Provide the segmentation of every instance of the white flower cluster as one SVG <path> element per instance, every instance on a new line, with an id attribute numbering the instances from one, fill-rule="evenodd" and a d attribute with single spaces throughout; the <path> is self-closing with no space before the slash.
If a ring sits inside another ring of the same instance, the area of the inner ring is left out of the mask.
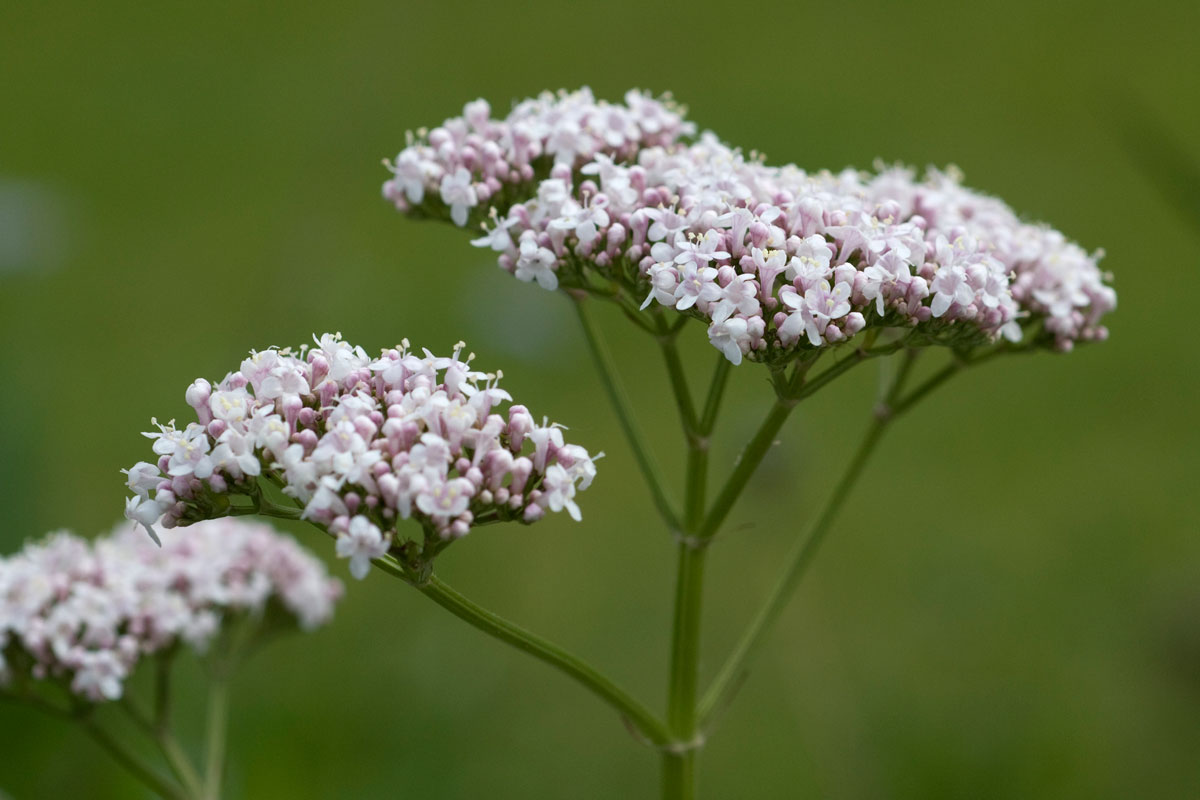
<path id="1" fill-rule="evenodd" d="M 215 387 L 200 378 L 185 393 L 199 420 L 179 430 L 171 423 L 145 435 L 154 440 L 157 463 L 140 462 L 128 471 L 127 516 L 149 526 L 159 521 L 167 526 L 228 513 L 230 493 L 259 497 L 258 477 L 269 477 L 304 508 L 303 516 L 325 526 L 337 539 L 337 553 L 350 560 L 351 573 L 360 578 L 392 546 L 398 521 L 412 518 L 445 541 L 466 534 L 472 525 L 505 520 L 536 521 L 549 509 L 580 518 L 575 493 L 588 487 L 595 474 L 593 459 L 582 446 L 564 443 L 561 425 L 536 422 L 525 406 L 511 404 L 502 416 L 499 405 L 513 398 L 498 386 L 500 375 L 473 371 L 460 343 L 450 357 L 411 353 L 406 342 L 374 359 L 336 334 L 325 334 L 313 348 L 256 351 Z"/>
<path id="2" fill-rule="evenodd" d="M 990 254 L 1004 265 L 1010 280 L 1009 289 L 1025 316 L 1042 321 L 1060 349 L 1069 350 L 1075 341 L 1103 340 L 1108 334 L 1100 319 L 1117 306 L 1116 292 L 1105 283 L 1112 279 L 1097 267 L 1103 252 L 1091 254 L 1048 225 L 1022 222 L 1007 203 L 961 186 L 962 176 L 955 170 L 929 170 L 922 181 L 916 183 L 912 171 L 899 168 L 882 172 L 872 183 L 877 197 L 885 194 L 902 202 L 905 212 L 926 220 L 931 228 L 958 232 L 984 244 Z"/>
<path id="3" fill-rule="evenodd" d="M 553 164 L 575 167 L 601 154 L 623 159 L 633 157 L 642 147 L 668 144 L 695 131 L 669 99 L 659 100 L 634 89 L 626 93 L 624 105 L 597 101 L 587 87 L 574 92 L 546 93 L 519 103 L 505 119 L 492 119 L 490 105 L 482 99 L 466 104 L 462 117 L 448 119 L 438 128 L 409 137 L 409 144 L 389 166 L 395 177 L 383 184 L 383 194 L 402 210 L 416 209 L 439 199 L 456 225 L 465 226 L 472 209 L 502 202 L 507 189 L 531 186 Z"/>
<path id="4" fill-rule="evenodd" d="M 289 538 L 264 525 L 229 519 L 201 523 L 185 534 L 167 535 L 160 548 L 128 522 L 93 543 L 65 532 L 55 533 L 0 561 L 0 685 L 9 683 L 18 672 L 36 680 L 61 680 L 76 695 L 93 702 L 120 699 L 125 679 L 132 674 L 140 660 L 181 642 L 202 651 L 231 614 L 260 613 L 273 601 L 307 631 L 328 621 L 343 590 L 339 582 L 328 576 L 323 565 Z"/>
<path id="5" fill-rule="evenodd" d="M 1041 340 L 1066 351 L 1077 341 L 1102 339 L 1108 334 L 1099 319 L 1116 306 L 1116 296 L 1092 256 L 1049 227 L 1024 223 L 1002 202 L 961 187 L 957 174 L 932 170 L 920 180 L 910 169 L 892 168 L 873 174 L 854 171 L 808 173 L 793 165 L 772 168 L 704 133 L 694 144 L 645 145 L 630 159 L 599 152 L 576 168 L 561 162 L 523 196 L 511 195 L 475 244 L 498 251 L 500 265 L 519 278 L 553 290 L 561 283 L 584 287 L 588 268 L 646 294 L 646 300 L 699 316 L 709 324 L 709 340 L 733 362 L 785 358 L 801 349 L 842 342 L 867 328 L 911 328 L 924 342 L 957 345 L 1004 337 L 1019 342 L 1023 326 L 1039 324 Z"/>

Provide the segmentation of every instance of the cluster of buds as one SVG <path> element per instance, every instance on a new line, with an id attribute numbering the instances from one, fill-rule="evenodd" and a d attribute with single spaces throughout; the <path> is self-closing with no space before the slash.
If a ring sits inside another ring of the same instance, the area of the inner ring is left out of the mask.
<path id="1" fill-rule="evenodd" d="M 329 577 L 323 565 L 289 538 L 266 526 L 232 519 L 201 523 L 184 535 L 167 535 L 159 548 L 128 522 L 93 542 L 60 531 L 26 547 L 19 554 L 0 560 L 0 686 L 26 679 L 58 681 L 83 700 L 94 703 L 121 698 L 125 681 L 143 658 L 166 651 L 181 643 L 203 651 L 225 623 L 240 614 L 262 615 L 270 606 L 281 610 L 290 622 L 307 631 L 328 621 L 343 590 L 339 582 Z"/>
<path id="2" fill-rule="evenodd" d="M 908 329 L 911 342 L 965 346 L 1003 338 L 1020 342 L 1028 330 L 1040 342 L 1068 350 L 1075 342 L 1105 338 L 1101 317 L 1116 306 L 1116 295 L 1097 266 L 1097 259 L 1046 226 L 1023 223 L 1005 203 L 962 187 L 955 173 L 932 170 L 920 179 L 908 169 L 808 173 L 795 166 L 771 167 L 705 133 L 692 143 L 646 144 L 633 155 L 598 152 L 584 163 L 556 162 L 545 179 L 493 205 L 490 224 L 474 244 L 496 250 L 501 268 L 544 287 L 589 288 L 593 275 L 619 284 L 645 297 L 644 308 L 654 302 L 705 320 L 710 341 L 731 360 L 784 361 L 805 350 L 840 343 L 868 329 Z"/>
<path id="3" fill-rule="evenodd" d="M 249 496 L 257 507 L 262 500 L 262 479 L 275 484 L 302 509 L 302 516 L 322 526 L 336 537 L 338 555 L 350 559 L 351 574 L 364 578 L 372 559 L 384 556 L 396 543 L 399 521 L 414 519 L 436 546 L 466 534 L 473 525 L 510 520 L 533 522 L 549 511 L 565 511 L 579 520 L 576 492 L 587 488 L 595 475 L 594 458 L 581 446 L 565 443 L 561 425 L 536 421 L 523 405 L 510 405 L 512 397 L 498 386 L 500 375 L 474 371 L 460 343 L 449 358 L 410 352 L 407 341 L 373 359 L 335 334 L 324 334 L 313 348 L 256 351 L 216 386 L 200 378 L 187 389 L 186 398 L 199 419 L 179 430 L 173 422 L 145 435 L 154 440 L 157 463 L 140 462 L 128 470 L 127 516 L 149 526 L 159 523 L 166 527 L 236 512 L 231 496 Z"/>
<path id="4" fill-rule="evenodd" d="M 931 168 L 919 183 L 910 169 L 895 168 L 883 171 L 872 181 L 876 195 L 894 197 L 906 212 L 925 220 L 931 228 L 951 231 L 979 242 L 1003 265 L 1009 280 L 1009 290 L 1021 309 L 1021 317 L 1040 322 L 1058 350 L 1070 350 L 1075 342 L 1102 341 L 1109 333 L 1100 320 L 1116 308 L 1117 296 L 1109 283 L 1113 278 L 1097 267 L 1103 252 L 1090 253 L 1048 225 L 1023 222 L 1005 202 L 964 187 L 958 170 L 939 171 Z"/>
<path id="5" fill-rule="evenodd" d="M 408 135 L 408 145 L 389 166 L 395 177 L 383 184 L 383 195 L 404 212 L 449 215 L 456 225 L 465 226 L 474 208 L 506 204 L 507 199 L 527 194 L 554 164 L 573 169 L 600 154 L 619 159 L 632 158 L 643 147 L 669 144 L 695 131 L 668 97 L 660 100 L 633 89 L 626 93 L 624 105 L 597 101 L 587 87 L 574 92 L 546 93 L 519 103 L 505 119 L 492 119 L 490 105 L 482 99 L 466 104 L 462 117 L 451 118 L 435 129 Z"/>

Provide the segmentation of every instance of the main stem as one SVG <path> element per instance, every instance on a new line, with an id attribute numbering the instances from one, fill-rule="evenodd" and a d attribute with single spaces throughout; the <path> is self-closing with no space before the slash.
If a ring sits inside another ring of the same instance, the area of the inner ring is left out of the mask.
<path id="1" fill-rule="evenodd" d="M 663 751 L 663 797 L 667 800 L 695 798 L 695 754 L 701 743 L 698 739 L 696 720 L 696 705 L 704 562 L 707 548 L 683 542 L 679 546 L 668 701 L 668 724 L 678 745 Z"/>
<path id="2" fill-rule="evenodd" d="M 664 335 L 660 340 L 687 445 L 684 530 L 679 538 L 671 656 L 668 691 L 668 725 L 677 744 L 664 750 L 662 764 L 662 793 L 667 800 L 686 800 L 695 797 L 696 753 L 701 745 L 696 724 L 696 709 L 704 568 L 708 542 L 698 535 L 704 516 L 706 496 L 709 437 L 727 372 L 718 368 L 701 419 L 697 418 L 673 338 Z"/>

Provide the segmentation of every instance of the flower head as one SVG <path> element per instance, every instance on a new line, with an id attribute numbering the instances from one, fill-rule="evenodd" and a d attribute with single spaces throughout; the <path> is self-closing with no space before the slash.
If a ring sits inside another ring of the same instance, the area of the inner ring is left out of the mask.
<path id="1" fill-rule="evenodd" d="M 202 651 L 225 623 L 242 614 L 261 615 L 272 607 L 302 629 L 311 629 L 327 622 L 342 591 L 340 583 L 328 576 L 323 565 L 291 539 L 262 524 L 230 519 L 199 523 L 186 533 L 167 532 L 159 548 L 127 522 L 93 543 L 61 531 L 25 547 L 21 552 L 0 560 L 0 685 L 12 679 L 15 673 L 64 681 L 73 693 L 92 703 L 120 699 L 125 681 L 144 658 L 182 643 Z"/>
<path id="2" fill-rule="evenodd" d="M 471 213 L 506 188 L 535 186 L 535 175 L 555 165 L 571 170 L 595 159 L 633 156 L 640 147 L 669 144 L 694 130 L 669 98 L 657 99 L 634 89 L 626 94 L 624 105 L 598 101 L 586 87 L 574 92 L 547 93 L 517 104 L 505 118 L 491 118 L 491 107 L 482 99 L 466 104 L 462 117 L 450 119 L 420 137 L 414 137 L 389 166 L 393 176 L 383 184 L 383 195 L 404 210 L 423 207 L 446 209 L 456 225 L 465 226 Z M 592 221 L 604 219 L 600 208 L 580 202 L 575 209 L 579 214 L 575 225 L 586 240 L 593 229 Z M 606 181 L 606 192 L 622 195 L 619 187 Z"/>
<path id="3" fill-rule="evenodd" d="M 170 527 L 230 513 L 234 507 L 262 508 L 264 485 L 275 484 L 295 505 L 294 513 L 322 526 L 337 539 L 337 555 L 348 559 L 354 577 L 364 577 L 371 562 L 402 544 L 398 524 L 410 519 L 432 540 L 431 546 L 463 536 L 474 525 L 506 520 L 531 521 L 546 511 L 565 510 L 577 518 L 579 511 L 573 498 L 594 476 L 593 460 L 584 448 L 565 442 L 559 425 L 538 424 L 522 405 L 509 405 L 512 397 L 498 385 L 500 375 L 476 371 L 460 343 L 448 358 L 410 351 L 407 342 L 372 359 L 336 334 L 325 334 L 310 349 L 273 349 L 257 353 L 206 391 L 186 394 L 201 420 L 179 429 L 171 422 L 150 433 L 158 463 L 139 462 L 127 471 L 127 485 L 135 494 L 127 502 L 126 516 L 144 525 Z M 247 498 L 249 506 L 234 504 L 234 498 Z"/>
<path id="4" fill-rule="evenodd" d="M 619 110 L 583 93 L 526 101 L 502 124 L 528 134 L 512 138 L 534 162 L 555 142 L 555 164 L 543 159 L 537 169 L 514 169 L 507 155 L 501 172 L 481 173 L 497 187 L 491 232 L 475 242 L 498 251 L 500 267 L 546 288 L 586 289 L 575 266 L 620 283 L 630 296 L 669 307 L 708 324 L 710 341 L 732 360 L 782 362 L 810 349 L 835 346 L 868 329 L 887 329 L 913 346 L 935 344 L 966 348 L 1003 338 L 1067 350 L 1076 342 L 1105 339 L 1102 317 L 1116 306 L 1116 295 L 1092 255 L 1047 226 L 1022 222 L 1006 204 L 963 187 L 957 172 L 931 170 L 922 177 L 905 168 L 882 168 L 875 174 L 853 171 L 809 173 L 793 165 L 772 167 L 705 134 L 685 145 L 692 130 L 673 106 L 633 93 Z M 425 153 L 432 173 L 447 174 L 465 158 L 466 146 L 434 151 L 415 143 L 404 153 Z M 403 211 L 407 183 L 390 191 Z"/>

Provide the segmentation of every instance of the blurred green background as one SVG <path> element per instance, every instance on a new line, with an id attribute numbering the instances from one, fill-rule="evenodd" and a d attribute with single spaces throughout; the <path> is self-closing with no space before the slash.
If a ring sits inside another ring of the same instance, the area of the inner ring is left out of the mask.
<path id="1" fill-rule="evenodd" d="M 53 527 L 96 534 L 121 516 L 123 467 L 146 456 L 148 419 L 187 415 L 182 392 L 196 375 L 220 378 L 250 347 L 295 343 L 330 329 L 373 351 L 404 337 L 443 352 L 461 337 L 525 404 L 569 425 L 576 441 L 608 453 L 578 525 L 561 516 L 532 528 L 482 529 L 438 561 L 444 577 L 472 597 L 587 656 L 657 708 L 664 703 L 673 551 L 657 524 L 564 299 L 510 279 L 451 228 L 405 221 L 379 199 L 380 159 L 398 151 L 406 129 L 439 122 L 479 95 L 500 109 L 541 89 L 587 85 L 613 100 L 631 86 L 674 91 L 696 121 L 730 141 L 809 168 L 870 165 L 873 159 L 960 165 L 969 181 L 1106 254 L 1121 297 L 1110 342 L 1069 355 L 993 363 L 937 394 L 891 433 L 757 667 L 702 757 L 701 782 L 706 798 L 1200 798 L 1200 553 L 1198 388 L 1191 303 L 1200 291 L 1200 61 L 1194 48 L 1200 10 L 1185 2 L 1106 8 L 1095 3 L 674 5 L 533 3 L 509 10 L 497 4 L 347 2 L 327 14 L 310 5 L 9 2 L 0 10 L 0 491 L 3 552 Z M 379 574 L 352 585 L 333 628 L 273 645 L 236 682 L 230 798 L 654 797 L 658 763 L 602 706 L 553 671 L 478 634 L 399 583 Z M 781 555 L 842 468 L 872 402 L 874 376 L 866 368 L 801 407 L 710 558 L 702 670 L 710 678 L 772 580 Z M 145 796 L 79 732 L 16 708 L 0 706 L 0 791 L 22 798 Z M 681 447 L 656 352 L 618 318 L 603 318 L 661 462 L 678 471 Z M 751 365 L 736 370 L 715 461 L 720 475 L 769 402 L 764 374 Z M 687 340 L 688 361 L 705 381 L 714 355 L 697 327 Z M 329 559 L 330 543 L 299 528 L 301 540 Z"/>

